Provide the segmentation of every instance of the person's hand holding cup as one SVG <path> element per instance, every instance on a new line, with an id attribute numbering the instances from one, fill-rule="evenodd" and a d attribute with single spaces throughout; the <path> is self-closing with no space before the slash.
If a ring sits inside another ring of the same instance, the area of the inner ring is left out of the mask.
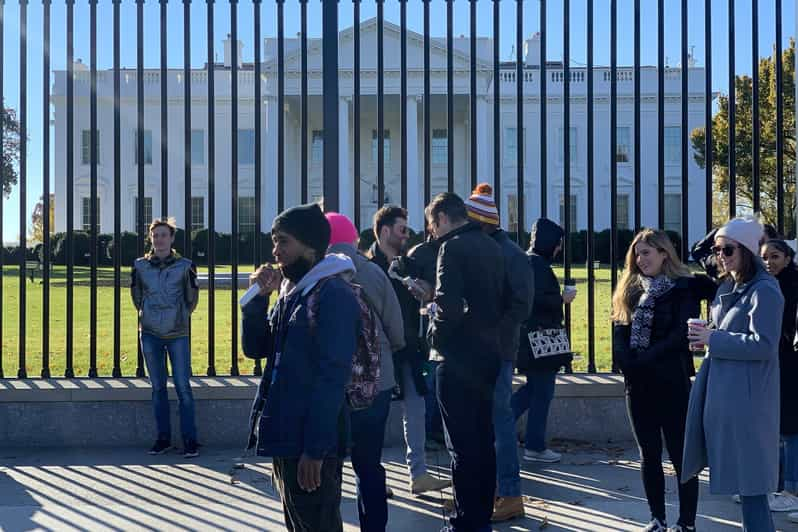
<path id="1" fill-rule="evenodd" d="M 257 269 L 254 273 L 250 274 L 249 280 L 251 286 L 256 283 L 260 286 L 260 295 L 268 295 L 277 290 L 278 290 L 282 281 L 282 276 L 279 269 L 275 268 L 270 264 L 264 264 Z"/>
<path id="2" fill-rule="evenodd" d="M 689 349 L 695 352 L 703 352 L 705 349 L 712 331 L 707 328 L 707 321 L 699 318 L 692 318 L 687 320 L 688 331 Z"/>
<path id="3" fill-rule="evenodd" d="M 563 288 L 562 295 L 563 303 L 568 304 L 572 303 L 577 295 L 577 291 L 576 286 L 574 282 L 570 281 L 571 282 L 566 282 Z"/>

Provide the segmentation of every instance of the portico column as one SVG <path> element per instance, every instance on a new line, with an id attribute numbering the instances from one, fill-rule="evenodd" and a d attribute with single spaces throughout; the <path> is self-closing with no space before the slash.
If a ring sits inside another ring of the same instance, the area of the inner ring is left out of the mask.
<path id="1" fill-rule="evenodd" d="M 338 142 L 339 194 L 339 212 L 354 220 L 354 196 L 353 198 L 354 184 L 353 175 L 350 168 L 349 145 L 349 98 L 339 98 L 338 127 Z"/>
<path id="2" fill-rule="evenodd" d="M 418 97 L 412 96 L 406 99 L 407 109 L 407 196 L 408 224 L 415 231 L 422 231 L 424 226 L 423 219 L 423 185 L 419 173 L 419 162 L 418 147 L 419 143 L 418 130 Z"/>

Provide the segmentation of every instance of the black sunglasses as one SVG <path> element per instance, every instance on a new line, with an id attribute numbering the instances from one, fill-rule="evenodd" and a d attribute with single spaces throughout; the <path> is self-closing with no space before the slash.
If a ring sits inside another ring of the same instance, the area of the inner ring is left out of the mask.
<path id="1" fill-rule="evenodd" d="M 738 246 L 730 245 L 723 246 L 715 246 L 710 249 L 715 255 L 719 255 L 721 252 L 727 257 L 731 257 L 734 253 Z"/>

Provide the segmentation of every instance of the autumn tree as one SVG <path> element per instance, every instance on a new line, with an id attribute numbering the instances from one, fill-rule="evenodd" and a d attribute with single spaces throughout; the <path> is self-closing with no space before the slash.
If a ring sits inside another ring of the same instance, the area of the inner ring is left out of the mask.
<path id="1" fill-rule="evenodd" d="M 3 138 L 2 143 L 2 166 L 0 169 L 2 172 L 2 193 L 7 198 L 10 194 L 13 186 L 17 184 L 18 178 L 17 170 L 19 161 L 20 149 L 20 126 L 14 110 L 0 107 L 0 119 L 2 123 Z"/>

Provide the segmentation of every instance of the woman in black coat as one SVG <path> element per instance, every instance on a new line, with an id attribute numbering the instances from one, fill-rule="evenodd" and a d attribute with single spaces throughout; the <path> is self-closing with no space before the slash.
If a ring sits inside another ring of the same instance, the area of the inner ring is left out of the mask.
<path id="1" fill-rule="evenodd" d="M 779 352 L 780 380 L 780 421 L 781 447 L 779 485 L 780 492 L 769 497 L 769 505 L 773 511 L 798 511 L 798 499 L 794 495 L 798 490 L 798 388 L 796 381 L 798 377 L 798 355 L 795 348 L 796 324 L 796 313 L 798 309 L 798 269 L 794 261 L 795 252 L 782 240 L 768 240 L 761 248 L 761 256 L 768 272 L 778 280 L 784 299 L 784 307 Z"/>

